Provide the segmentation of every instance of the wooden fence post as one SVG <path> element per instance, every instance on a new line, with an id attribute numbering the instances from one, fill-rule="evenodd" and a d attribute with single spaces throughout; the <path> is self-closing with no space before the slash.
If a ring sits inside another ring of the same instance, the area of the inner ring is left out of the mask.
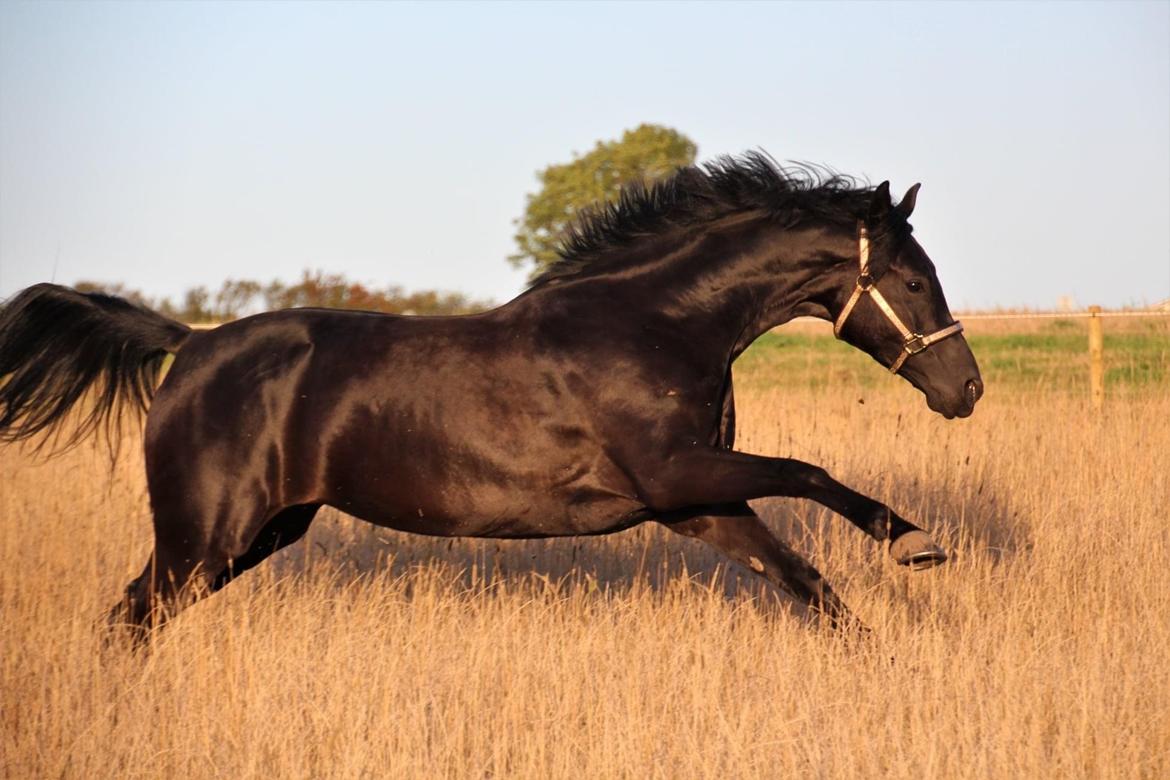
<path id="1" fill-rule="evenodd" d="M 1089 306 L 1089 319 L 1088 340 L 1090 363 L 1090 386 L 1092 408 L 1099 411 L 1102 407 L 1104 402 L 1103 336 L 1102 329 L 1101 306 Z"/>

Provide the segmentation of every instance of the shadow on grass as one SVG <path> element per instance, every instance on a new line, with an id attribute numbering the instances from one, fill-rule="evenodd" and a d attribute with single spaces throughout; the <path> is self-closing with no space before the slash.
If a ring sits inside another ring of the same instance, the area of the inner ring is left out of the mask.
<path id="1" fill-rule="evenodd" d="M 344 577 L 374 574 L 405 578 L 420 567 L 435 564 L 457 573 L 457 581 L 468 589 L 492 580 L 532 577 L 615 592 L 643 586 L 659 593 L 684 576 L 701 587 L 721 591 L 729 601 L 746 597 L 790 605 L 792 600 L 765 581 L 700 542 L 679 536 L 652 522 L 610 536 L 509 540 L 429 537 L 383 529 L 325 507 L 304 540 L 274 557 L 272 563 L 278 574 L 297 574 L 322 566 L 335 567 Z M 1024 527 L 1005 502 L 985 489 L 971 500 L 941 486 L 924 484 L 902 492 L 899 511 L 932 533 L 947 550 L 959 558 L 985 557 L 994 565 L 1028 552 L 1032 545 Z M 872 541 L 844 519 L 811 502 L 776 498 L 752 502 L 758 513 L 779 536 L 821 568 L 838 588 L 852 576 L 867 584 L 883 576 L 879 562 L 886 554 L 884 545 Z"/>

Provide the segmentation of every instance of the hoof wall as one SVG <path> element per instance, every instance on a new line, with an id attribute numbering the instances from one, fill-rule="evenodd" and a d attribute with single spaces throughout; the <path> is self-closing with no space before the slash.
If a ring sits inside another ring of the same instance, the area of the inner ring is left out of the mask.
<path id="1" fill-rule="evenodd" d="M 920 570 L 934 567 L 943 563 L 947 560 L 947 555 L 933 540 L 926 532 L 918 530 L 905 533 L 890 544 L 890 554 L 899 565 L 907 566 L 913 570 Z"/>

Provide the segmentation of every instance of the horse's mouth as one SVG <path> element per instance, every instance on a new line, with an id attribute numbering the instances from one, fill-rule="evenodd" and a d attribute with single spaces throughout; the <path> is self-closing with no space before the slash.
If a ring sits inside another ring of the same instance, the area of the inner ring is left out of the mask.
<path id="1" fill-rule="evenodd" d="M 974 410 L 975 404 L 971 402 L 950 415 L 947 415 L 947 419 L 961 418 L 966 418 L 972 415 Z"/>
<path id="2" fill-rule="evenodd" d="M 932 393 L 925 392 L 929 408 L 943 416 L 947 420 L 967 418 L 973 414 L 975 407 L 983 392 L 983 387 L 980 380 L 974 379 L 965 383 L 963 393 L 956 398 L 941 398 Z"/>

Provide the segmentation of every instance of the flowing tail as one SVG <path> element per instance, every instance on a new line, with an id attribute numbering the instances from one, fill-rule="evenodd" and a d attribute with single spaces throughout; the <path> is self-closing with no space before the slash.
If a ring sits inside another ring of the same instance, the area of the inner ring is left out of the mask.
<path id="1" fill-rule="evenodd" d="M 92 389 L 94 398 L 75 430 L 65 439 L 64 448 L 71 447 L 99 428 L 109 436 L 127 405 L 141 413 L 152 397 L 165 356 L 177 351 L 191 334 L 189 327 L 124 299 L 100 293 L 83 293 L 55 284 L 39 284 L 21 291 L 0 308 L 0 442 L 22 441 L 45 431 L 54 431 L 75 404 Z"/>

